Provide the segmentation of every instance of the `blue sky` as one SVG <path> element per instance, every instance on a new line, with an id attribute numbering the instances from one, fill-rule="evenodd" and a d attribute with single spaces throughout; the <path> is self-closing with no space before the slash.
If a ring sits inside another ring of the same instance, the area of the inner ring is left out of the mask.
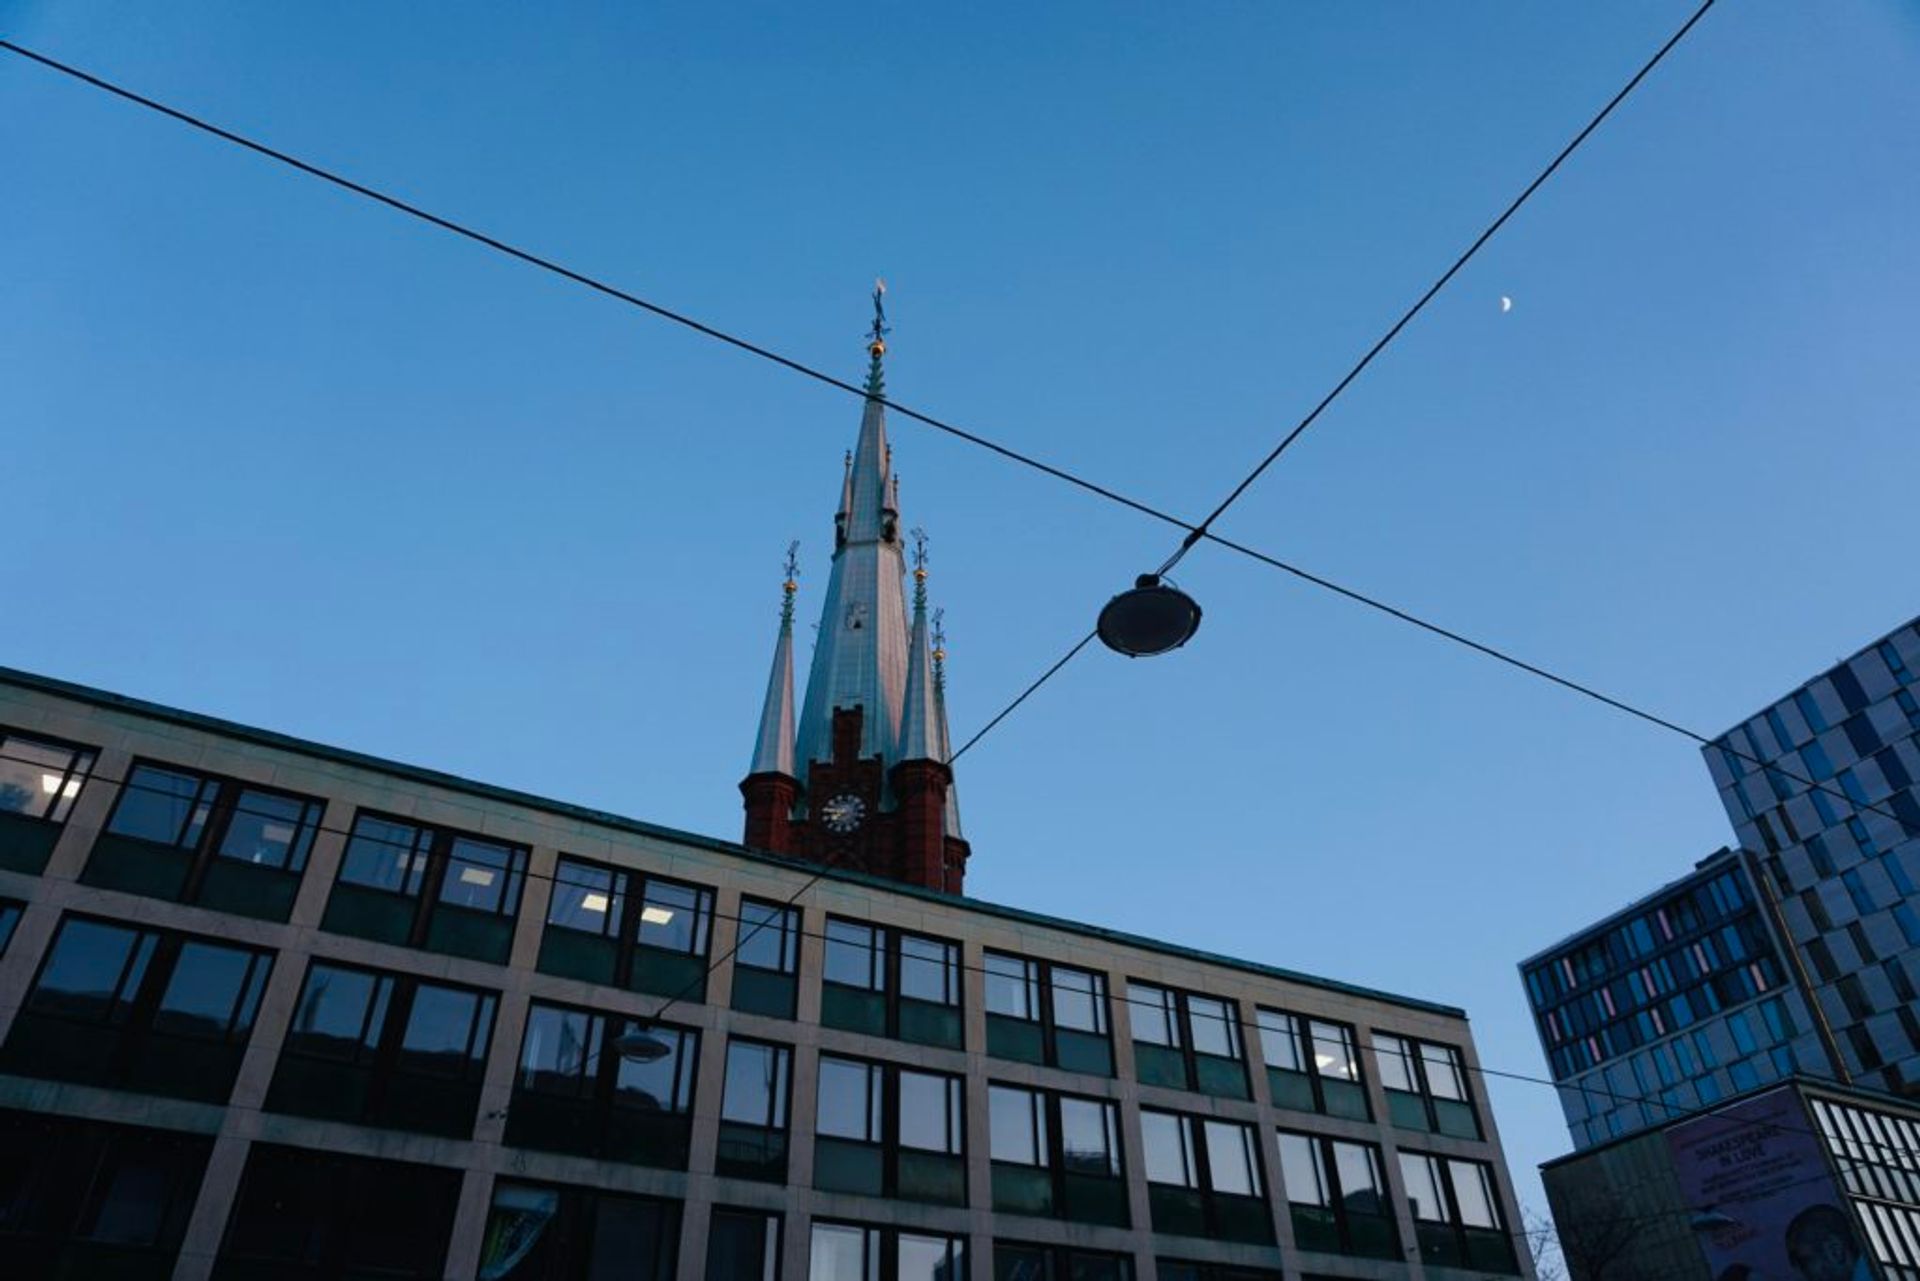
<path id="1" fill-rule="evenodd" d="M 673 6 L 0 4 L 0 32 L 855 379 L 871 277 L 891 282 L 891 394 L 1162 506 L 1197 517 L 1296 420 L 1672 30 L 1689 3 L 1417 5 Z M 733 836 L 789 538 L 803 540 L 802 616 L 816 607 L 857 403 L 9 59 L 0 70 L 0 424 L 12 584 L 0 615 L 0 662 L 721 836 Z M 1223 522 L 1221 531 L 1714 734 L 1920 608 L 1914 570 L 1920 195 L 1920 14 L 1893 0 L 1827 6 L 1752 0 L 1723 6 Z M 1732 836 L 1689 744 L 1210 548 L 1180 570 L 1208 614 L 1193 646 L 1152 663 L 1090 651 L 960 763 L 976 895 L 1466 1006 L 1487 1065 L 1543 1073 L 1514 961 L 1683 870 Z M 893 434 L 908 520 L 932 534 L 935 597 L 948 609 L 954 732 L 964 738 L 1087 628 L 1101 601 L 1172 550 L 1165 528 L 896 418 Z M 1524 1200 L 1540 1203 L 1531 1167 L 1568 1146 L 1551 1090 L 1494 1082 L 1494 1104 Z"/>

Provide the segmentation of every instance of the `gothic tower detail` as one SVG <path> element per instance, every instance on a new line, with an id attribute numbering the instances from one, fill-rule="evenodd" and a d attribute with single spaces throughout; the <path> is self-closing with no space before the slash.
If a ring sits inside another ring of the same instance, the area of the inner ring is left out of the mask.
<path id="1" fill-rule="evenodd" d="M 791 556 L 774 659 L 750 770 L 743 783 L 746 845 L 838 865 L 950 893 L 960 892 L 968 850 L 959 832 L 946 724 L 943 649 L 937 652 L 928 618 L 926 537 L 915 530 L 911 594 L 900 516 L 899 486 L 886 433 L 883 360 L 886 350 L 884 285 L 876 284 L 862 419 L 855 447 L 846 461 L 835 518 L 835 544 L 801 711 L 794 722 L 792 631 L 795 581 Z"/>

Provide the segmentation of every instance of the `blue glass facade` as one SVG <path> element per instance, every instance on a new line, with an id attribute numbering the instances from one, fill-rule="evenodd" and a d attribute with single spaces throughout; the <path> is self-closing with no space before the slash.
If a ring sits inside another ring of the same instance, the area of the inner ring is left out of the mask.
<path id="1" fill-rule="evenodd" d="M 1582 1148 L 1668 1119 L 1794 1072 L 1825 1074 L 1827 1063 L 1806 1004 L 1777 940 L 1748 855 L 1723 850 L 1699 864 L 1693 873 L 1521 964 L 1522 976 L 1576 1146 Z"/>
<path id="2" fill-rule="evenodd" d="M 1759 853 L 1779 897 L 1785 931 L 1797 952 L 1846 1074 L 1858 1086 L 1910 1094 L 1920 1090 L 1920 893 L 1920 800 L 1914 789 L 1920 766 L 1920 630 L 1910 621 L 1727 732 L 1705 750 L 1708 765 L 1742 845 Z"/>

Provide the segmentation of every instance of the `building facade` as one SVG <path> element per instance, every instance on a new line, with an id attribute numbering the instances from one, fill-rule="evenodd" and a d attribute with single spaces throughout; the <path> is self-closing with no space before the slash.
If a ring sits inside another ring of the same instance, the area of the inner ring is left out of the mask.
<path id="1" fill-rule="evenodd" d="M 1802 1277 L 1814 1281 L 1920 1281 L 1920 1108 L 1885 1094 L 1796 1077 L 1549 1163 L 1541 1168 L 1570 1281 L 1726 1281 L 1731 1278 Z"/>
<path id="2" fill-rule="evenodd" d="M 924 551 L 909 577 L 880 394 L 884 322 L 875 315 L 866 408 L 836 517 L 836 550 L 803 709 L 794 715 L 792 572 L 745 796 L 747 844 L 733 845 L 0 668 L 0 1273 L 184 1281 L 343 1277 L 469 1281 L 1248 1281 L 1531 1276 L 1516 1204 L 1463 1011 L 958 897 L 968 855 L 952 787 L 940 652 L 928 616 Z"/>
<path id="3" fill-rule="evenodd" d="M 1749 854 L 1724 849 L 1698 863 L 1691 873 L 1521 963 L 1521 975 L 1577 1151 L 1680 1116 L 1797 1073 L 1831 1077 L 1830 1055 L 1792 957 L 1779 938 L 1777 912 Z"/>
<path id="4" fill-rule="evenodd" d="M 1920 768 L 1920 619 L 1901 626 L 1733 728 L 1703 750 L 1740 844 L 1760 854 L 1775 887 L 1791 944 L 1804 963 L 1820 1017 L 1832 1031 L 1842 1077 L 1861 1086 L 1908 1094 L 1920 1091 L 1920 837 L 1920 800 L 1913 789 Z"/>
<path id="5" fill-rule="evenodd" d="M 15 1275 L 167 1277 L 713 1278 L 908 1281 L 1003 1278 L 1407 1278 L 1527 1272 L 1514 1197 L 1461 1011 L 1177 948 L 612 817 L 9 671 L 0 685 L 0 1254 Z M 630 1058 L 626 1036 L 641 1026 L 663 1053 Z"/>

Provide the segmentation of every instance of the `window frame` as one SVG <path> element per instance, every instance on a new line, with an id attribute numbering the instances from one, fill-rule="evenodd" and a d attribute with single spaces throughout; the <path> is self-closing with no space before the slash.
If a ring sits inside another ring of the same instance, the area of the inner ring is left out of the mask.
<path id="1" fill-rule="evenodd" d="M 472 1136 L 486 1066 L 499 1032 L 500 991 L 322 957 L 311 957 L 302 980 L 294 1015 L 283 1035 L 263 1110 L 457 1138 Z M 406 1041 L 423 991 L 452 993 L 475 999 L 460 1068 L 453 1073 L 425 1070 L 409 1061 Z M 314 990 L 323 973 L 371 979 L 371 989 L 361 1009 L 360 1033 L 350 1057 L 321 1052 L 305 1040 L 317 1034 L 297 1026 L 303 1010 L 326 989 Z M 364 1087 L 334 1088 L 319 1096 L 340 1105 L 357 1102 L 358 1106 L 312 1106 L 305 1091 L 322 1088 L 330 1076 L 338 1083 L 364 1077 Z"/>
<path id="2" fill-rule="evenodd" d="M 1276 1110 L 1309 1113 L 1367 1122 L 1373 1119 L 1367 1076 L 1355 1026 L 1329 1018 L 1265 1006 L 1255 1006 L 1255 1032 L 1261 1048 L 1262 1065 L 1267 1073 L 1269 1098 Z M 1329 1029 L 1336 1033 L 1354 1073 L 1351 1078 L 1322 1070 L 1318 1048 L 1323 1042 L 1317 1030 Z M 1269 1034 L 1290 1039 L 1297 1067 L 1291 1069 L 1268 1060 Z M 1302 1078 L 1309 1094 L 1307 1108 L 1285 1100 L 1298 1098 L 1294 1077 Z M 1272 1027 L 1267 1020 L 1283 1020 L 1290 1026 Z"/>
<path id="3" fill-rule="evenodd" d="M 1166 984 L 1128 978 L 1126 995 L 1136 1077 L 1142 1084 L 1225 1098 L 1252 1100 L 1243 1012 L 1238 998 L 1191 991 Z M 1226 1008 L 1226 1034 L 1231 1053 L 1224 1056 L 1197 1048 L 1192 1001 L 1216 1002 Z M 1141 1025 L 1135 1014 L 1144 1007 L 1154 1009 L 1156 1018 L 1169 1019 L 1174 1045 L 1141 1038 Z M 1181 1060 L 1180 1083 L 1174 1082 L 1170 1064 L 1174 1054 Z M 1142 992 L 1160 993 L 1160 1001 L 1142 1001 Z"/>
<path id="4" fill-rule="evenodd" d="M 770 1227 L 763 1250 L 762 1271 L 757 1281 L 779 1281 L 785 1237 L 785 1215 L 784 1211 L 715 1203 L 710 1212 L 707 1256 L 703 1266 L 704 1281 L 731 1281 L 724 1277 L 716 1277 L 713 1244 L 720 1234 L 714 1230 L 722 1218 L 764 1220 Z"/>
<path id="5" fill-rule="evenodd" d="M 1370 1033 L 1383 1095 L 1387 1102 L 1388 1120 L 1398 1128 L 1471 1141 L 1484 1141 L 1485 1132 L 1465 1056 L 1459 1046 L 1375 1028 Z M 1457 1079 L 1462 1097 L 1454 1098 L 1435 1092 L 1429 1070 L 1431 1051 L 1441 1054 Z M 1388 1084 L 1385 1064 L 1390 1053 L 1394 1059 L 1404 1062 L 1414 1087 L 1412 1091 Z M 1409 1048 L 1405 1053 L 1391 1053 L 1382 1042 L 1394 1042 Z M 1458 1117 L 1465 1121 L 1464 1129 L 1447 1118 Z M 1421 1114 L 1416 1118 L 1407 1109 L 1418 1106 Z"/>
<path id="6" fill-rule="evenodd" d="M 986 1053 L 991 1057 L 1038 1064 L 1091 1075 L 1115 1076 L 1116 1068 L 1113 1040 L 1111 986 L 1106 972 L 997 949 L 984 949 L 982 967 L 982 1001 L 986 1022 Z M 1089 977 L 1097 1031 L 1063 1025 L 1059 1018 L 1059 977 L 1062 973 Z M 993 1009 L 990 997 L 992 980 L 1017 981 L 1025 993 L 1030 1012 L 1026 1017 Z M 996 963 L 1018 965 L 1022 971 L 1018 981 L 995 969 Z"/>
<path id="7" fill-rule="evenodd" d="M 0 763 L 27 766 L 29 771 L 45 768 L 45 763 L 23 755 L 16 755 L 12 749 L 16 741 L 71 754 L 53 789 L 46 792 L 43 775 L 42 788 L 47 796 L 42 813 L 32 813 L 27 809 L 0 809 L 0 817 L 25 823 L 45 824 L 57 829 L 68 821 L 98 762 L 99 748 L 51 735 L 0 724 Z"/>
<path id="8" fill-rule="evenodd" d="M 1155 1106 L 1140 1107 L 1142 1137 L 1141 1172 L 1147 1185 L 1153 1233 L 1203 1237 L 1257 1244 L 1271 1244 L 1275 1241 L 1269 1193 L 1274 1181 L 1266 1169 L 1257 1124 L 1213 1115 L 1183 1112 Z M 1214 1168 L 1210 1131 L 1216 1127 L 1238 1131 L 1240 1147 L 1256 1189 L 1250 1194 L 1221 1190 Z M 1174 1184 L 1154 1177 L 1147 1129 L 1149 1116 L 1174 1121 L 1184 1177 Z"/>
<path id="9" fill-rule="evenodd" d="M 552 888 L 541 924 L 541 940 L 535 968 L 544 973 L 697 1002 L 705 1002 L 718 893 L 714 887 L 564 853 L 556 861 Z M 650 912 L 661 910 L 653 895 L 662 886 L 689 894 L 693 906 L 675 905 L 672 910 L 692 913 L 691 946 L 683 949 L 646 941 Z M 603 893 L 608 901 L 601 911 L 607 919 L 599 930 L 585 930 L 555 918 L 564 909 L 560 892 L 563 886 L 586 897 Z M 591 886 L 581 873 L 605 878 L 605 890 Z"/>
<path id="10" fill-rule="evenodd" d="M 322 930 L 505 965 L 524 899 L 531 852 L 527 845 L 361 806 L 350 824 L 321 925 Z M 496 907 L 477 907 L 448 899 L 449 875 L 456 863 L 455 847 L 464 842 L 505 851 L 505 884 Z M 401 881 L 397 888 L 350 875 L 356 845 L 363 840 L 395 850 L 399 842 L 362 830 L 364 824 L 380 824 L 413 832 L 402 856 Z M 467 940 L 460 927 L 463 921 L 483 937 Z M 410 904 L 404 912 L 395 912 L 394 904 Z M 376 917 L 383 918 L 379 924 L 366 923 Z"/>
<path id="11" fill-rule="evenodd" d="M 965 1033 L 964 952 L 959 941 L 896 926 L 829 914 L 824 923 L 821 983 L 821 1025 L 913 1043 L 963 1050 Z M 903 961 L 924 963 L 923 958 L 905 957 L 903 944 L 909 940 L 942 948 L 943 983 L 951 993 L 951 1001 L 937 1002 L 905 994 L 902 978 Z M 867 980 L 863 985 L 832 977 L 835 946 L 860 946 L 866 954 Z M 857 945 L 849 938 L 835 938 L 836 933 L 867 932 L 869 941 Z"/>
<path id="12" fill-rule="evenodd" d="M 1501 1198 L 1498 1173 L 1490 1162 L 1465 1157 L 1403 1148 L 1398 1151 L 1401 1178 L 1422 1259 L 1430 1266 L 1442 1266 L 1519 1275 L 1518 1252 Z M 1495 1222 L 1491 1226 L 1468 1223 L 1461 1202 L 1458 1184 L 1463 1169 L 1476 1179 Z M 1428 1172 L 1425 1183 L 1440 1193 L 1439 1218 L 1421 1215 L 1409 1166 L 1424 1162 Z"/>
<path id="13" fill-rule="evenodd" d="M 730 1033 L 727 1037 L 721 1075 L 721 1095 L 717 1120 L 719 1133 L 715 1172 L 722 1175 L 772 1182 L 785 1182 L 791 1140 L 794 1046 Z M 775 1077 L 765 1097 L 765 1115 L 757 1121 L 729 1116 L 735 1048 L 771 1051 Z"/>
<path id="14" fill-rule="evenodd" d="M 927 1069 L 914 1065 L 824 1051 L 817 1058 L 814 1128 L 815 1189 L 940 1205 L 967 1205 L 966 1170 L 968 1143 L 964 1075 Z M 947 1132 L 945 1149 L 921 1147 L 903 1139 L 904 1104 L 901 1077 L 906 1074 L 937 1079 L 947 1094 L 946 1114 L 941 1128 Z M 819 1101 L 829 1063 L 859 1068 L 866 1074 L 865 1137 L 830 1132 L 823 1127 L 826 1117 Z"/>
<path id="15" fill-rule="evenodd" d="M 578 1184 L 563 1183 L 502 1173 L 493 1178 L 483 1221 L 481 1275 L 485 1275 L 485 1245 L 503 1190 L 553 1195 L 554 1210 L 541 1234 L 550 1253 L 542 1262 L 566 1277 L 582 1273 L 581 1265 L 595 1258 L 595 1241 L 607 1206 L 650 1209 L 658 1215 L 658 1231 L 651 1260 L 633 1260 L 621 1275 L 635 1281 L 674 1281 L 684 1214 L 684 1204 L 677 1199 Z"/>
<path id="16" fill-rule="evenodd" d="M 655 1168 L 687 1169 L 700 1057 L 704 1048 L 702 1028 L 644 1020 L 639 1016 L 537 998 L 531 1001 L 521 1026 L 503 1144 L 510 1147 L 559 1152 Z M 630 1024 L 659 1039 L 673 1038 L 670 1102 L 667 1106 L 645 1107 L 620 1088 L 621 1069 L 628 1063 L 612 1046 Z M 570 1074 L 577 1083 L 571 1092 L 532 1085 L 541 1069 L 529 1067 L 528 1057 L 537 1014 L 587 1019 L 586 1049 Z"/>
<path id="17" fill-rule="evenodd" d="M 1276 1147 L 1280 1155 L 1281 1187 L 1296 1243 L 1303 1252 L 1362 1258 L 1399 1259 L 1403 1253 L 1382 1144 L 1276 1126 Z M 1379 1209 L 1372 1213 L 1358 1213 L 1377 1222 L 1385 1229 L 1371 1249 L 1357 1238 L 1355 1218 L 1336 1147 L 1357 1149 L 1365 1156 L 1373 1179 Z M 1286 1175 L 1288 1139 L 1306 1143 L 1315 1181 L 1314 1193 L 1325 1200 L 1300 1200 Z M 1338 1245 L 1333 1251 L 1307 1242 L 1317 1239 L 1315 1233 L 1301 1231 L 1303 1212 L 1330 1220 Z"/>
<path id="18" fill-rule="evenodd" d="M 37 963 L 0 1056 L 9 1070 L 44 1079 L 64 1080 L 224 1105 L 238 1076 L 278 954 L 272 949 L 204 935 L 79 912 L 65 912 Z M 190 945 L 246 957 L 240 982 L 231 999 L 225 1026 L 214 1035 L 162 1028 L 159 1024 L 183 955 Z M 42 995 L 47 975 L 74 926 L 117 931 L 131 936 L 105 1008 L 96 1015 L 83 1014 Z M 196 1067 L 170 1062 L 169 1046 L 178 1054 L 204 1060 Z M 72 1043 L 90 1039 L 97 1042 L 88 1053 L 71 1054 Z M 62 1039 L 69 1041 L 66 1058 L 46 1053 Z M 67 1038 L 48 1039 L 51 1027 L 71 1028 Z M 169 1083 L 163 1070 L 171 1065 L 181 1073 Z M 196 1054 L 185 1048 L 204 1047 Z"/>
<path id="19" fill-rule="evenodd" d="M 1126 1228 L 1131 1226 L 1127 1195 L 1127 1167 L 1119 1106 L 1115 1099 L 989 1079 L 987 1137 L 993 1194 L 993 1208 L 996 1213 L 1037 1214 L 1060 1220 Z M 1067 1158 L 1065 1112 L 1069 1103 L 1091 1104 L 1102 1110 L 1109 1170 L 1099 1174 L 1073 1168 Z M 997 1155 L 993 1149 L 995 1093 L 1023 1095 L 1036 1161 L 1029 1162 Z M 1035 1198 L 1044 1191 L 1044 1205 Z"/>
<path id="20" fill-rule="evenodd" d="M 812 1272 L 818 1229 L 825 1227 L 831 1230 L 853 1230 L 862 1233 L 862 1267 L 859 1281 L 900 1281 L 899 1268 L 900 1243 L 903 1237 L 944 1242 L 948 1253 L 949 1275 L 958 1278 L 967 1277 L 969 1236 L 963 1233 L 951 1233 L 887 1224 L 870 1223 L 821 1215 L 811 1221 L 808 1245 L 808 1281 L 819 1281 Z"/>

